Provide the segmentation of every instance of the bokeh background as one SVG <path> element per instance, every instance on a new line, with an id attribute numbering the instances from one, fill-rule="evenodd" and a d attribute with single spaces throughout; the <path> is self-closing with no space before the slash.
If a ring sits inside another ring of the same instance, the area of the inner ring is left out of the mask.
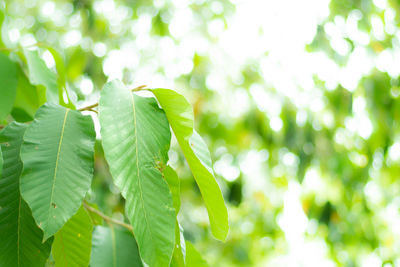
<path id="1" fill-rule="evenodd" d="M 69 94 L 80 107 L 97 102 L 100 89 L 107 80 L 117 78 L 132 88 L 141 85 L 174 89 L 186 96 L 194 106 L 197 129 L 209 145 L 217 178 L 229 209 L 230 232 L 226 244 L 213 239 L 209 231 L 207 214 L 196 185 L 178 147 L 174 144 L 169 158 L 181 178 L 182 208 L 179 215 L 186 239 L 191 240 L 211 266 L 400 266 L 400 76 L 400 2 L 396 0 L 279 0 L 232 0 L 228 1 L 186 0 L 79 0 L 73 1 L 7 0 L 1 2 L 2 41 L 8 49 L 39 46 L 42 58 L 55 72 L 55 61 L 44 45 L 49 45 L 60 51 L 65 60 Z M 89 198 L 108 214 L 123 220 L 123 200 L 114 186 L 99 141 L 96 145 L 96 172 Z"/>

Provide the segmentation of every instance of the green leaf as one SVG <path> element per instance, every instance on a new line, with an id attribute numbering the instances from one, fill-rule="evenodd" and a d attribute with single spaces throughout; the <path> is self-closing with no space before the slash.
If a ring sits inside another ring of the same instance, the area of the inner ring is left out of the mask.
<path id="1" fill-rule="evenodd" d="M 4 7 L 0 8 L 0 47 L 5 47 L 4 44 L 3 39 L 2 41 L 3 37 L 3 30 L 4 32 L 3 25 L 5 16 L 4 14 L 4 10 L 3 12 Z"/>
<path id="2" fill-rule="evenodd" d="M 116 229 L 112 227 L 97 226 L 93 234 L 92 251 L 90 265 L 92 267 L 121 267 L 132 266 L 139 267 L 143 266 L 139 254 L 135 238 L 130 232 L 126 230 Z"/>
<path id="3" fill-rule="evenodd" d="M 207 262 L 203 259 L 201 255 L 196 249 L 193 245 L 193 244 L 187 241 L 186 242 L 186 266 L 189 267 L 207 267 L 209 266 Z"/>
<path id="4" fill-rule="evenodd" d="M 66 67 L 66 74 L 68 78 L 69 79 L 67 80 L 74 81 L 79 77 L 81 76 L 84 71 L 85 67 L 88 63 L 88 54 L 85 52 L 83 50 L 80 46 L 76 46 L 78 47 L 75 47 L 73 52 L 68 57 L 68 61 Z"/>
<path id="5" fill-rule="evenodd" d="M 59 103 L 62 97 L 62 93 L 60 96 L 59 92 L 57 80 L 57 75 L 47 67 L 45 63 L 39 56 L 38 51 L 24 50 L 24 54 L 27 62 L 29 75 L 29 79 L 32 84 L 42 87 L 46 88 L 46 98 L 48 102 L 55 103 Z"/>
<path id="6" fill-rule="evenodd" d="M 218 239 L 223 241 L 225 240 L 229 230 L 227 211 L 221 191 L 215 179 L 212 171 L 210 154 L 206 145 L 199 135 L 193 130 L 193 111 L 191 106 L 183 96 L 172 90 L 166 89 L 153 89 L 152 91 L 166 113 L 169 122 L 174 132 L 178 142 L 184 154 L 189 166 L 198 185 L 208 212 L 211 228 L 213 235 Z"/>
<path id="7" fill-rule="evenodd" d="M 185 267 L 186 248 L 185 241 L 183 234 L 183 232 L 177 220 L 176 222 L 175 235 L 175 245 L 172 259 L 171 263 L 171 267 Z"/>
<path id="8" fill-rule="evenodd" d="M 177 215 L 179 211 L 181 203 L 180 202 L 180 182 L 178 177 L 174 169 L 173 170 L 170 166 L 166 166 L 166 167 L 163 171 L 163 175 L 168 184 L 170 190 L 172 195 L 173 201 L 173 205 Z"/>
<path id="9" fill-rule="evenodd" d="M 48 240 L 42 244 L 43 233 L 37 226 L 32 216 L 31 211 L 25 201 L 21 198 L 19 189 L 20 175 L 22 171 L 22 163 L 20 159 L 20 148 L 26 125 L 14 122 L 12 122 L 0 132 L 0 142 L 4 160 L 3 171 L 0 182 L 0 266 L 24 266 L 31 267 L 44 265 L 50 253 L 52 239 Z"/>
<path id="10" fill-rule="evenodd" d="M 29 126 L 24 136 L 24 142 L 21 149 L 21 158 L 24 165 L 20 186 L 22 195 L 30 207 L 36 222 L 44 232 L 44 240 L 55 234 L 65 223 L 68 219 L 78 211 L 84 197 L 90 186 L 93 175 L 93 167 L 95 134 L 93 122 L 90 116 L 83 116 L 80 112 L 72 110 L 53 104 L 44 104 L 35 115 L 35 119 Z"/>
<path id="11" fill-rule="evenodd" d="M 185 241 L 182 230 L 177 220 L 176 219 L 175 234 L 175 244 L 171 262 L 171 267 L 185 267 Z M 174 208 L 177 216 L 180 209 L 180 182 L 178 176 L 173 168 L 169 166 L 166 166 L 163 171 L 163 176 L 167 182 L 170 190 L 172 194 Z"/>
<path id="12" fill-rule="evenodd" d="M 86 210 L 90 217 L 93 224 L 96 225 L 102 225 L 104 222 L 103 218 L 97 213 L 94 212 L 88 209 Z M 94 203 L 91 203 L 85 202 L 86 204 L 96 210 L 99 210 L 98 205 Z"/>
<path id="13" fill-rule="evenodd" d="M 63 58 L 59 52 L 55 49 L 52 47 L 47 45 L 45 46 L 52 55 L 55 62 L 55 63 L 56 68 L 58 76 L 57 74 L 58 79 L 57 80 L 59 89 L 59 93 L 65 91 L 68 101 L 68 103 L 65 102 L 63 97 L 60 97 L 60 104 L 66 107 L 73 109 L 75 109 L 75 105 L 72 102 L 69 96 L 68 91 L 66 87 L 66 74 L 64 62 Z"/>
<path id="14" fill-rule="evenodd" d="M 120 81 L 113 81 L 106 84 L 101 92 L 99 106 L 101 133 L 105 156 L 115 183 L 126 200 L 125 207 L 126 213 L 131 223 L 138 244 L 141 257 L 148 266 L 168 266 L 170 262 L 174 245 L 175 214 L 172 197 L 167 184 L 159 169 L 161 165 L 165 166 L 168 159 L 168 152 L 171 137 L 168 122 L 163 111 L 159 108 L 155 99 L 142 97 L 132 94 Z"/>
<path id="15" fill-rule="evenodd" d="M 69 219 L 65 225 L 55 235 L 52 250 L 52 254 L 55 261 L 55 266 L 87 266 L 89 265 L 91 250 L 92 232 L 93 228 L 91 220 L 85 209 L 81 206 L 77 213 Z"/>
<path id="16" fill-rule="evenodd" d="M 9 56 L 0 53 L 0 121 L 2 120 L 11 112 L 14 101 L 15 101 L 17 84 L 17 71 L 16 64 L 7 57 Z"/>
<path id="17" fill-rule="evenodd" d="M 58 76 L 58 82 L 61 87 L 65 87 L 66 82 L 66 78 L 64 61 L 61 55 L 57 50 L 50 46 L 45 46 L 52 55 L 55 62 L 55 64 Z"/>
<path id="18" fill-rule="evenodd" d="M 0 145 L 0 178 L 2 174 L 3 164 L 3 157 L 1 147 Z"/>
<path id="19" fill-rule="evenodd" d="M 39 107 L 45 103 L 45 95 L 40 96 L 39 90 L 32 85 L 30 83 L 25 75 L 21 69 L 18 69 L 18 78 L 16 98 L 14 104 L 14 108 L 17 108 L 23 110 L 32 118 L 34 117 L 35 113 Z"/>

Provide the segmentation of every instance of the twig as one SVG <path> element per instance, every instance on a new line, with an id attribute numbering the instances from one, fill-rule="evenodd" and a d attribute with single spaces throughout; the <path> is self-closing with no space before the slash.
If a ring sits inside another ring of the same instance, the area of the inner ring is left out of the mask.
<path id="1" fill-rule="evenodd" d="M 88 210 L 98 215 L 104 219 L 106 221 L 123 227 L 127 229 L 131 232 L 133 233 L 133 229 L 131 225 L 125 223 L 112 218 L 104 214 L 100 211 L 90 206 L 85 202 L 83 202 L 84 207 Z"/>
<path id="2" fill-rule="evenodd" d="M 78 109 L 79 111 L 83 111 L 87 110 L 92 111 L 97 113 L 97 111 L 92 109 L 96 107 L 100 104 L 96 103 L 91 105 Z M 146 85 L 142 85 L 140 86 L 139 86 L 133 89 L 130 90 L 132 91 L 138 91 L 148 86 Z"/>
<path id="3" fill-rule="evenodd" d="M 132 91 L 138 91 L 148 86 L 146 85 L 141 85 L 131 90 Z"/>
<path id="4" fill-rule="evenodd" d="M 93 109 L 87 109 L 87 111 L 91 111 L 97 114 L 98 114 L 98 111 Z"/>
<path id="5" fill-rule="evenodd" d="M 45 44 L 41 42 L 37 42 L 37 43 L 30 45 L 26 46 L 22 46 L 21 48 L 21 46 L 14 48 L 2 47 L 1 46 L 0 51 L 7 51 L 11 52 L 16 51 L 20 51 L 20 50 L 25 48 L 40 47 L 46 47 L 46 45 Z"/>
<path id="6" fill-rule="evenodd" d="M 5 47 L 1 47 L 0 50 L 1 51 L 5 51 L 12 52 L 16 50 L 14 49 Z"/>
<path id="7" fill-rule="evenodd" d="M 93 104 L 89 106 L 78 109 L 80 111 L 88 110 L 92 110 L 94 108 L 98 106 L 98 103 L 94 103 L 96 104 Z"/>

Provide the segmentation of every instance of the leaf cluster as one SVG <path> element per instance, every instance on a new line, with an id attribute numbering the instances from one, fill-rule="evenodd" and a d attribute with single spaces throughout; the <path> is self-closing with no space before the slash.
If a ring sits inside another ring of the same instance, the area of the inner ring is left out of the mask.
<path id="1" fill-rule="evenodd" d="M 118 79 L 106 83 L 101 92 L 99 103 L 77 110 L 73 101 L 69 98 L 62 59 L 53 48 L 45 48 L 52 53 L 57 65 L 56 72 L 48 68 L 35 49 L 0 53 L 0 79 L 5 86 L 0 86 L 1 100 L 0 119 L 6 125 L 0 132 L 0 206 L 0 266 L 43 266 L 47 263 L 59 266 L 179 266 L 196 266 L 205 264 L 192 245 L 186 241 L 177 217 L 180 209 L 180 180 L 173 168 L 169 165 L 168 155 L 171 139 L 171 128 L 175 135 L 201 192 L 209 217 L 212 233 L 216 239 L 224 241 L 228 233 L 228 216 L 221 191 L 214 177 L 208 147 L 194 129 L 192 107 L 183 96 L 170 89 L 144 89 L 153 93 L 154 97 L 144 97 L 137 94 L 138 89 L 130 91 Z M 125 201 L 125 214 L 128 224 L 104 215 L 87 197 L 93 178 L 96 135 L 100 138 L 113 180 Z M 100 123 L 100 132 L 96 134 L 92 115 L 84 115 L 88 111 L 94 111 Z"/>

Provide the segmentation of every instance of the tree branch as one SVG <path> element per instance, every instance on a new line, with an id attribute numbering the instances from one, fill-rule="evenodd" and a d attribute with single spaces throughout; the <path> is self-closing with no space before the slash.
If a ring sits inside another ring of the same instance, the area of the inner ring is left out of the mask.
<path id="1" fill-rule="evenodd" d="M 125 223 L 112 218 L 104 214 L 100 211 L 90 206 L 84 200 L 83 204 L 85 208 L 86 209 L 100 216 L 101 217 L 106 221 L 123 227 L 127 229 L 131 232 L 133 233 L 133 229 L 131 225 Z"/>

